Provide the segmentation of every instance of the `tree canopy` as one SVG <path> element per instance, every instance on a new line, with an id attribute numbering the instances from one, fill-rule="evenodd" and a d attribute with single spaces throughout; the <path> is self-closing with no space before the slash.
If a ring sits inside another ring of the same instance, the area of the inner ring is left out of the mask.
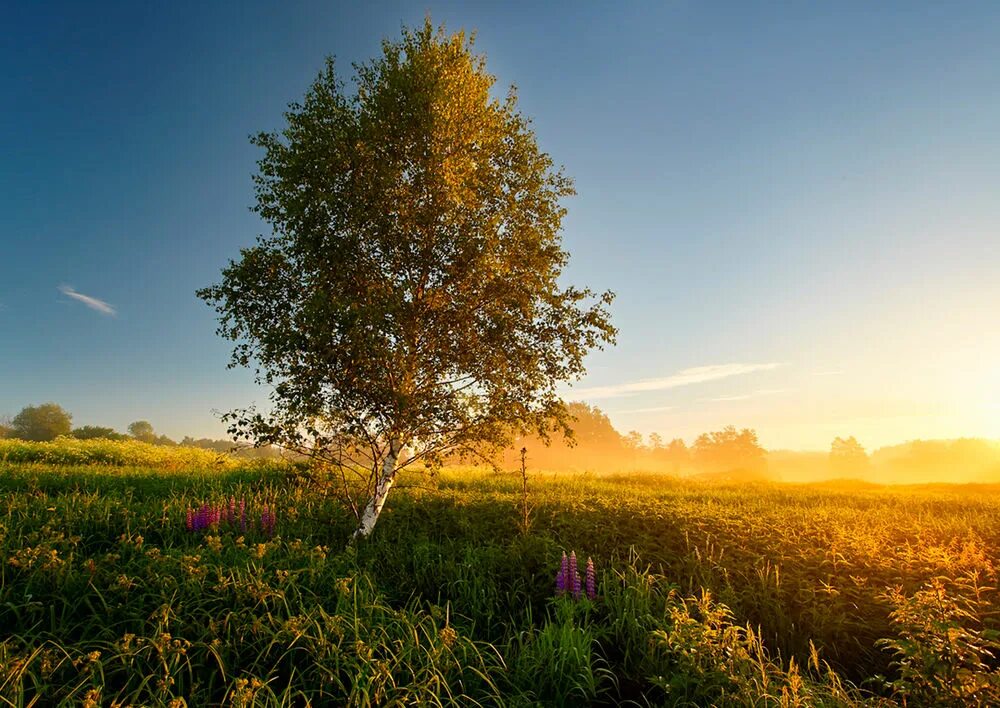
<path id="1" fill-rule="evenodd" d="M 72 428 L 72 416 L 60 406 L 54 403 L 46 403 L 35 406 L 28 406 L 22 409 L 11 421 L 11 430 L 12 436 L 25 440 L 36 441 L 50 441 L 61 435 L 69 435 Z"/>
<path id="2" fill-rule="evenodd" d="M 568 258 L 561 242 L 563 199 L 573 194 L 572 183 L 538 146 L 528 120 L 518 112 L 513 88 L 502 100 L 492 95 L 494 80 L 466 34 L 446 34 L 428 21 L 417 30 L 404 30 L 400 40 L 383 42 L 381 57 L 355 67 L 354 92 L 348 92 L 330 59 L 301 102 L 290 105 L 283 132 L 256 135 L 253 142 L 264 150 L 256 178 L 256 211 L 272 228 L 223 271 L 222 282 L 198 293 L 219 312 L 219 334 L 235 342 L 231 365 L 254 367 L 258 381 L 273 385 L 270 412 L 234 411 L 228 418 L 235 437 L 304 450 L 346 469 L 367 468 L 364 509 L 355 506 L 361 536 L 370 533 L 398 469 L 419 459 L 434 465 L 446 456 L 505 447 L 519 431 L 544 435 L 567 426 L 568 415 L 555 387 L 584 374 L 584 354 L 614 338 L 607 308 L 613 297 L 559 283 Z"/>
<path id="3" fill-rule="evenodd" d="M 128 437 L 117 432 L 113 428 L 101 426 L 87 425 L 73 429 L 72 436 L 78 439 L 99 439 L 124 440 Z"/>
<path id="4" fill-rule="evenodd" d="M 733 426 L 728 426 L 719 431 L 702 434 L 695 441 L 691 448 L 691 454 L 695 463 L 712 476 L 724 476 L 741 479 L 750 479 L 762 476 L 766 470 L 766 452 L 759 444 L 756 432 L 751 429 L 738 430 Z"/>
<path id="5" fill-rule="evenodd" d="M 153 425 L 150 422 L 143 420 L 131 422 L 127 428 L 130 435 L 136 439 L 145 442 L 151 443 L 155 441 L 156 437 Z"/>
<path id="6" fill-rule="evenodd" d="M 837 473 L 855 473 L 863 471 L 869 465 L 869 459 L 864 447 L 851 435 L 847 439 L 836 437 L 832 442 L 829 457 L 831 466 Z"/>

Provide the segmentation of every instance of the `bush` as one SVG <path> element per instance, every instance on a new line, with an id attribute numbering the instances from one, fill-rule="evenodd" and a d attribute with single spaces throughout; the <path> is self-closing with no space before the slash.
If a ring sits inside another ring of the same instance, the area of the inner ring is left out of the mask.
<path id="1" fill-rule="evenodd" d="M 944 579 L 934 578 L 911 596 L 906 595 L 900 587 L 891 588 L 885 596 L 894 608 L 891 617 L 899 636 L 879 642 L 895 654 L 899 676 L 889 684 L 894 694 L 906 704 L 936 706 L 1000 705 L 1000 672 L 995 665 L 1000 649 L 1000 632 L 982 628 L 982 616 L 991 609 L 980 600 L 982 592 L 993 588 L 981 588 L 975 574 L 952 581 L 952 593 Z"/>

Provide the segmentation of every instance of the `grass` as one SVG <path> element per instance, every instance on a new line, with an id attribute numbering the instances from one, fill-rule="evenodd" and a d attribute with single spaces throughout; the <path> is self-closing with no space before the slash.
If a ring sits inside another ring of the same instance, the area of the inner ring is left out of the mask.
<path id="1" fill-rule="evenodd" d="M 521 478 L 468 469 L 447 470 L 430 483 L 395 490 L 371 541 L 346 549 L 352 521 L 328 496 L 293 481 L 281 465 L 146 458 L 146 463 L 80 464 L 11 460 L 0 462 L 0 704 L 7 705 L 511 705 L 986 705 L 1000 700 L 995 660 L 997 619 L 996 558 L 1000 540 L 1000 496 L 993 490 L 833 488 L 768 485 L 710 486 L 648 475 L 606 477 L 535 475 L 529 484 L 532 522 L 524 533 Z M 252 522 L 246 531 L 225 521 L 203 534 L 186 530 L 186 512 L 207 503 L 226 507 L 229 499 L 244 500 L 251 520 L 266 506 L 277 511 L 275 535 Z M 599 596 L 593 601 L 554 596 L 553 582 L 563 549 L 596 559 Z"/>

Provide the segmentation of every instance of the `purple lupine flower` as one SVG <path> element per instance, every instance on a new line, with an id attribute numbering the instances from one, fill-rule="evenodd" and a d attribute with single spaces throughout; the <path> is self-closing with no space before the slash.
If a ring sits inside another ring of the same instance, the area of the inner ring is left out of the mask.
<path id="1" fill-rule="evenodd" d="M 261 514 L 261 519 L 260 523 L 262 531 L 268 534 L 268 536 L 273 536 L 276 523 L 276 517 L 273 511 L 266 505 L 265 505 Z"/>
<path id="2" fill-rule="evenodd" d="M 580 598 L 581 583 L 575 551 L 571 551 L 569 558 L 569 589 L 575 599 Z"/>
<path id="3" fill-rule="evenodd" d="M 569 569 L 567 554 L 563 552 L 560 566 L 556 576 L 556 595 L 563 595 L 568 589 L 567 585 L 568 567 Z"/>
<path id="4" fill-rule="evenodd" d="M 188 531 L 194 531 L 194 514 L 192 509 L 188 507 L 186 514 L 186 527 Z"/>
<path id="5" fill-rule="evenodd" d="M 585 586 L 587 596 L 590 600 L 594 600 L 596 597 L 596 576 L 594 564 L 591 558 L 588 556 L 585 574 L 586 575 Z"/>
<path id="6" fill-rule="evenodd" d="M 240 529 L 242 533 L 246 533 L 247 529 L 246 506 L 245 499 L 241 499 L 239 503 Z"/>

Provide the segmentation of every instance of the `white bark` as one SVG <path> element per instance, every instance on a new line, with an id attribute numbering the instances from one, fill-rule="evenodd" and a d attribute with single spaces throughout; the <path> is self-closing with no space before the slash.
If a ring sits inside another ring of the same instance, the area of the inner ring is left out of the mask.
<path id="1" fill-rule="evenodd" d="M 382 470 L 379 476 L 372 496 L 366 505 L 361 517 L 359 527 L 355 532 L 353 538 L 367 538 L 371 533 L 382 510 L 389 492 L 394 482 L 395 476 L 395 467 L 402 445 L 393 439 L 390 443 L 389 453 L 383 462 Z"/>

